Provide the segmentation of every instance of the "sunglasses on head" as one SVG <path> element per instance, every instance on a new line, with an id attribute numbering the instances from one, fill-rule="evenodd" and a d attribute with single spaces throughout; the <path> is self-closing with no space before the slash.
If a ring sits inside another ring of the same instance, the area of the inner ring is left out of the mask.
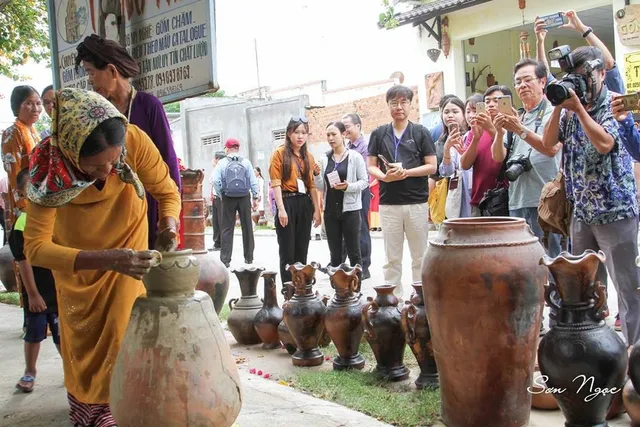
<path id="1" fill-rule="evenodd" d="M 306 124 L 308 123 L 308 119 L 305 117 L 291 117 L 290 122 L 297 123 L 302 123 Z"/>

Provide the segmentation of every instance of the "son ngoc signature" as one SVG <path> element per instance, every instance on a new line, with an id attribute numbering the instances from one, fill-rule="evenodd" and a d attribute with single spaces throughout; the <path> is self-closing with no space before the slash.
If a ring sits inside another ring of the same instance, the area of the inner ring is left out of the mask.
<path id="1" fill-rule="evenodd" d="M 578 380 L 582 381 L 576 393 L 578 394 L 588 385 L 586 389 L 589 393 L 584 399 L 585 402 L 589 402 L 599 396 L 603 396 L 607 394 L 615 394 L 623 390 L 616 387 L 610 388 L 606 388 L 594 387 L 595 378 L 593 376 L 587 377 L 584 375 L 577 375 L 572 382 Z M 559 388 L 545 387 L 549 377 L 545 375 L 541 375 L 534 378 L 534 384 L 537 388 L 541 388 L 544 390 L 534 390 L 531 386 L 526 389 L 531 394 L 561 394 L 566 392 L 567 388 Z"/>

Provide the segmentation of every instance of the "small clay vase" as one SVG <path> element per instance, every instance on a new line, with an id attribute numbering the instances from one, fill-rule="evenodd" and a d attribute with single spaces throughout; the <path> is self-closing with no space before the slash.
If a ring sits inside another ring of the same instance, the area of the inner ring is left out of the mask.
<path id="1" fill-rule="evenodd" d="M 578 256 L 563 252 L 556 258 L 544 256 L 541 262 L 548 267 L 555 280 L 546 287 L 545 298 L 548 304 L 554 308 L 555 322 L 550 330 L 540 341 L 538 352 L 538 361 L 541 373 L 547 377 L 546 386 L 563 392 L 554 394 L 562 411 L 568 426 L 606 426 L 606 416 L 616 394 L 609 392 L 593 395 L 595 390 L 623 389 L 628 362 L 626 346 L 616 332 L 604 323 L 604 311 L 606 307 L 605 287 L 595 280 L 599 265 L 606 260 L 604 253 L 589 250 Z"/>
<path id="2" fill-rule="evenodd" d="M 110 384 L 110 408 L 118 426 L 127 427 L 149 426 L 170 427 L 196 424 L 205 427 L 231 427 L 241 410 L 242 398 L 241 385 L 235 362 L 209 295 L 205 292 L 194 290 L 199 277 L 199 261 L 190 250 L 164 253 L 160 263 L 142 278 L 148 294 L 138 298 L 134 303 L 129 322 L 114 366 Z"/>
<path id="3" fill-rule="evenodd" d="M 392 285 L 373 286 L 377 294 L 375 299 L 371 299 L 363 306 L 361 311 L 366 337 L 377 361 L 376 371 L 381 378 L 391 381 L 401 381 L 407 379 L 410 372 L 403 362 L 404 352 L 406 344 L 401 322 L 401 313 L 398 307 L 398 299 L 393 293 L 396 287 Z"/>
<path id="4" fill-rule="evenodd" d="M 295 342 L 292 337 L 283 319 L 278 326 L 278 334 L 281 342 L 284 347 L 291 356 L 296 352 L 296 347 Z M 295 289 L 292 282 L 284 282 L 281 292 L 284 297 L 285 302 L 290 300 L 293 296 Z"/>
<path id="5" fill-rule="evenodd" d="M 240 284 L 241 294 L 241 298 L 228 300 L 231 311 L 227 321 L 228 328 L 238 343 L 244 345 L 248 345 L 262 343 L 255 329 L 254 324 L 256 315 L 262 308 L 262 302 L 257 294 L 257 285 L 261 274 L 265 268 L 249 267 L 251 268 L 242 268 L 232 271 L 238 278 Z"/>
<path id="6" fill-rule="evenodd" d="M 292 363 L 296 366 L 316 366 L 322 364 L 324 360 L 324 355 L 319 349 L 319 341 L 324 329 L 324 321 L 326 306 L 313 292 L 312 288 L 315 281 L 315 272 L 321 266 L 315 262 L 305 265 L 298 262 L 292 265 L 287 265 L 287 269 L 291 272 L 295 292 L 292 298 L 283 304 L 283 315 L 285 323 L 296 345 L 296 351 L 292 356 Z"/>
<path id="7" fill-rule="evenodd" d="M 416 282 L 412 284 L 414 291 L 410 301 L 406 303 L 401 312 L 402 318 L 402 328 L 405 336 L 405 340 L 411 349 L 418 362 L 421 372 L 415 383 L 418 390 L 426 388 L 439 388 L 439 379 L 438 372 L 433 352 L 431 337 L 424 300 L 422 286 L 422 282 Z"/>
<path id="8" fill-rule="evenodd" d="M 327 271 L 330 276 L 331 287 L 337 291 L 327 308 L 324 322 L 325 330 L 336 347 L 339 355 L 333 358 L 333 370 L 362 369 L 365 365 L 365 359 L 359 354 L 359 347 L 364 331 L 362 321 L 361 304 L 355 291 L 359 286 L 359 275 L 362 270 L 359 264 L 353 267 L 347 264 L 341 264 L 338 268 L 328 267 Z"/>
<path id="9" fill-rule="evenodd" d="M 278 332 L 278 325 L 283 321 L 283 315 L 282 310 L 278 305 L 276 290 L 276 272 L 265 272 L 261 275 L 264 279 L 264 294 L 263 307 L 256 315 L 254 321 L 254 326 L 257 333 L 263 343 L 262 348 L 266 350 L 280 348 L 281 344 Z"/>
<path id="10" fill-rule="evenodd" d="M 640 394 L 636 390 L 633 385 L 632 381 L 627 381 L 623 389 L 622 394 L 623 403 L 627 413 L 632 422 L 632 427 L 640 426 Z"/>

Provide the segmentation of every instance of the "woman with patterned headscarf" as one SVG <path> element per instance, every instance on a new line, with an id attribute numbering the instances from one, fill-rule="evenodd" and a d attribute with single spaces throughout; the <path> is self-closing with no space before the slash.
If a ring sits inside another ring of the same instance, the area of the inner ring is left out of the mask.
<path id="1" fill-rule="evenodd" d="M 148 250 L 145 188 L 159 203 L 160 218 L 155 248 L 162 251 L 175 251 L 177 222 L 180 214 L 180 199 L 178 189 L 158 151 L 147 135 L 134 125 L 129 124 L 110 102 L 96 93 L 73 89 L 64 89 L 56 93 L 52 124 L 52 135 L 36 146 L 30 158 L 30 179 L 27 188 L 27 226 L 24 232 L 26 257 L 35 265 L 51 269 L 56 282 L 65 383 L 71 408 L 71 423 L 76 426 L 110 427 L 116 425 L 108 406 L 110 377 L 135 299 L 145 291 L 140 279 L 153 265 L 153 254 Z"/>
<path id="2" fill-rule="evenodd" d="M 139 92 L 131 85 L 131 79 L 137 76 L 140 72 L 137 62 L 133 59 L 126 49 L 117 42 L 93 34 L 84 39 L 77 47 L 77 54 L 75 59 L 76 69 L 82 64 L 92 88 L 110 101 L 127 119 L 131 123 L 137 126 L 149 136 L 160 152 L 161 156 L 168 166 L 171 178 L 181 187 L 180 171 L 176 154 L 174 149 L 171 131 L 162 103 L 158 98 L 148 92 Z M 149 249 L 153 246 L 155 240 L 156 224 L 159 218 L 157 204 L 150 194 L 147 193 L 149 230 Z"/>

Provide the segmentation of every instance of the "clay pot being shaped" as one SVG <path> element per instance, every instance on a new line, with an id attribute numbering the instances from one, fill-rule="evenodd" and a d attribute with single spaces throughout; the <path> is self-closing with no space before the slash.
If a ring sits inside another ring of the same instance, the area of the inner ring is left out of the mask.
<path id="1" fill-rule="evenodd" d="M 8 244 L 0 248 L 0 279 L 8 292 L 16 292 L 19 290 L 17 289 L 16 276 L 14 270 L 14 259 Z"/>
<path id="2" fill-rule="evenodd" d="M 328 267 L 327 271 L 330 276 L 331 286 L 336 292 L 328 306 L 324 321 L 325 331 L 333 342 L 339 354 L 333 358 L 333 370 L 356 369 L 362 369 L 365 365 L 365 360 L 359 353 L 359 347 L 364 331 L 362 321 L 361 304 L 355 291 L 359 286 L 359 274 L 361 270 L 360 264 L 352 267 L 347 264 L 343 264 L 336 268 Z"/>
<path id="3" fill-rule="evenodd" d="M 623 403 L 627 413 L 632 422 L 632 426 L 640 425 L 640 394 L 636 390 L 633 385 L 632 381 L 627 381 L 623 389 L 622 393 Z"/>
<path id="4" fill-rule="evenodd" d="M 548 267 L 556 282 L 546 286 L 545 299 L 555 312 L 555 323 L 539 343 L 538 360 L 541 373 L 547 377 L 546 385 L 553 389 L 564 389 L 562 393 L 554 394 L 566 420 L 566 425 L 577 426 L 591 426 L 606 425 L 606 416 L 617 391 L 623 388 L 628 360 L 625 344 L 615 331 L 603 322 L 606 303 L 605 287 L 595 280 L 600 263 L 605 261 L 604 253 L 589 250 L 578 257 L 563 251 L 556 259 L 545 256 L 541 262 Z M 593 395 L 595 389 L 608 391 Z"/>
<path id="5" fill-rule="evenodd" d="M 296 352 L 296 347 L 295 342 L 291 336 L 287 327 L 283 319 L 278 326 L 278 334 L 281 342 L 284 347 L 291 356 Z M 292 282 L 284 282 L 281 292 L 284 297 L 285 302 L 290 300 L 293 296 L 295 289 Z"/>
<path id="6" fill-rule="evenodd" d="M 196 420 L 199 426 L 228 427 L 234 423 L 241 409 L 242 397 L 240 381 L 235 363 L 210 297 L 204 292 L 194 291 L 199 275 L 198 259 L 188 250 L 162 254 L 162 263 L 150 270 L 143 280 L 148 296 L 138 298 L 134 304 L 129 322 L 115 363 L 110 385 L 110 407 L 118 426 L 127 427 L 149 426 L 160 427 L 185 426 Z"/>
<path id="7" fill-rule="evenodd" d="M 404 352 L 406 344 L 401 324 L 401 314 L 398 306 L 399 300 L 394 294 L 395 286 L 389 285 L 373 286 L 376 293 L 375 299 L 371 299 L 363 305 L 361 311 L 366 338 L 373 352 L 377 362 L 376 371 L 379 376 L 390 381 L 401 381 L 407 379 L 410 372 L 403 362 Z"/>
<path id="8" fill-rule="evenodd" d="M 315 262 L 305 265 L 298 262 L 292 265 L 287 265 L 287 269 L 292 273 L 292 280 L 295 290 L 293 297 L 283 305 L 283 315 L 285 323 L 296 345 L 296 351 L 292 356 L 292 363 L 296 366 L 316 366 L 322 364 L 324 360 L 324 355 L 319 349 L 319 341 L 324 329 L 324 321 L 326 306 L 313 292 L 312 287 L 315 282 L 315 272 L 321 266 Z"/>
<path id="9" fill-rule="evenodd" d="M 530 389 L 530 392 L 532 396 L 532 408 L 547 410 L 554 410 L 559 408 L 558 404 L 553 395 L 548 389 L 541 373 L 540 373 L 538 368 L 534 372 L 534 376 L 533 383 Z"/>
<path id="10" fill-rule="evenodd" d="M 544 249 L 523 219 L 507 217 L 456 218 L 444 221 L 437 235 L 431 239 L 422 263 L 422 283 L 434 353 L 439 375 L 441 399 L 441 412 L 444 425 L 453 426 L 519 427 L 528 425 L 531 409 L 531 394 L 526 390 L 532 385 L 536 348 L 541 322 L 543 303 L 543 284 L 547 282 L 548 270 L 538 264 L 544 253 Z M 460 351 L 461 345 L 474 351 Z"/>
<path id="11" fill-rule="evenodd" d="M 257 294 L 257 287 L 260 276 L 265 268 L 250 267 L 237 269 L 232 271 L 237 277 L 240 283 L 241 297 L 229 300 L 229 305 L 231 312 L 227 320 L 227 324 L 230 331 L 238 343 L 244 345 L 258 344 L 262 342 L 256 331 L 254 324 L 255 318 L 257 314 L 262 308 L 262 302 Z"/>
<path id="12" fill-rule="evenodd" d="M 412 284 L 414 291 L 410 301 L 403 308 L 401 312 L 401 322 L 406 342 L 411 349 L 418 362 L 421 372 L 415 383 L 418 390 L 426 388 L 435 388 L 439 387 L 439 379 L 437 367 L 434 356 L 427 316 L 423 295 L 422 284 L 420 281 Z"/>
<path id="13" fill-rule="evenodd" d="M 202 193 L 202 183 L 205 175 L 202 170 L 187 169 L 180 172 L 182 189 L 182 221 L 181 225 L 184 229 L 184 248 L 193 250 L 194 255 L 200 263 L 200 274 L 196 288 L 209 294 L 213 301 L 217 315 L 221 312 L 227 296 L 229 287 L 229 271 L 215 254 L 209 253 L 205 246 L 205 225 L 206 205 Z"/>
<path id="14" fill-rule="evenodd" d="M 280 348 L 281 344 L 278 332 L 278 327 L 283 319 L 283 314 L 282 310 L 278 305 L 276 290 L 276 272 L 264 272 L 262 275 L 264 279 L 264 299 L 262 308 L 256 315 L 254 321 L 254 326 L 257 333 L 263 343 L 262 349 L 273 349 Z"/>

